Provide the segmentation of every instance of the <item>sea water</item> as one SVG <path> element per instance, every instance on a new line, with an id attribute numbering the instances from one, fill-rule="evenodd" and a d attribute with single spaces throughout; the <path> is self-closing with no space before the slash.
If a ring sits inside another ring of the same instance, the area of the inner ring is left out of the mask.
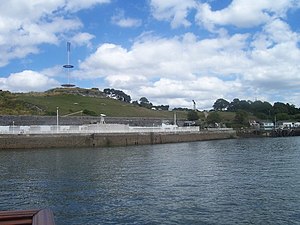
<path id="1" fill-rule="evenodd" d="M 13 210 L 49 208 L 54 212 L 56 225 L 117 224 L 251 224 L 300 224 L 300 137 L 278 138 L 241 139 L 141 146 L 114 148 L 58 149 L 12 150 L 0 150 L 0 210 Z"/>

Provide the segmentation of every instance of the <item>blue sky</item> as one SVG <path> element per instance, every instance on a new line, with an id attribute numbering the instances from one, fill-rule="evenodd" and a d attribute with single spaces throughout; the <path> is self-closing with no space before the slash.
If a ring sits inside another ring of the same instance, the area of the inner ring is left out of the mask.
<path id="1" fill-rule="evenodd" d="M 135 100 L 145 96 L 154 104 L 167 104 L 173 107 L 192 107 L 192 100 L 196 100 L 198 109 L 210 109 L 216 99 L 223 98 L 230 101 L 235 98 L 253 100 L 257 99 L 273 103 L 277 101 L 294 104 L 300 108 L 300 2 L 296 0 L 262 0 L 258 1 L 248 0 L 82 0 L 32 0 L 7 0 L 0 7 L 0 89 L 16 92 L 44 91 L 68 82 L 67 71 L 62 67 L 67 61 L 66 43 L 71 41 L 71 63 L 75 66 L 70 72 L 70 82 L 78 87 L 89 88 L 97 87 L 101 90 L 105 88 L 121 89 Z"/>

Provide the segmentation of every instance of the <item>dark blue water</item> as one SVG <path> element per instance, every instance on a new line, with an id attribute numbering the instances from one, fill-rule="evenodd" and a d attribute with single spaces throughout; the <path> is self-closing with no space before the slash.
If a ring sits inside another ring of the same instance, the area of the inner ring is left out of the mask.
<path id="1" fill-rule="evenodd" d="M 54 210 L 56 225 L 87 224 L 221 224 L 300 224 L 300 138 L 296 137 L 284 138 L 230 140 L 147 146 L 99 149 L 67 149 L 0 151 L 0 210 L 48 208 Z"/>

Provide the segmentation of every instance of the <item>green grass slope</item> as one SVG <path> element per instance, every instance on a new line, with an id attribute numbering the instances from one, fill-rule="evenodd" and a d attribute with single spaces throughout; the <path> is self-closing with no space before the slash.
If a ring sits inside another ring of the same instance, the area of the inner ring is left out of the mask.
<path id="1" fill-rule="evenodd" d="M 67 89 L 59 88 L 40 93 L 20 93 L 0 92 L 0 115 L 56 115 L 56 111 L 58 106 L 60 116 L 71 114 L 74 115 L 89 115 L 98 116 L 102 114 L 113 117 L 144 117 L 173 118 L 173 112 L 165 111 L 157 111 L 145 108 L 135 105 L 112 99 L 104 96 L 103 93 L 98 90 L 86 89 Z M 177 112 L 177 118 L 186 118 L 186 112 Z"/>
<path id="2" fill-rule="evenodd" d="M 18 96 L 18 99 L 36 106 L 46 115 L 56 115 L 56 110 L 59 106 L 59 115 L 65 115 L 70 114 L 76 112 L 82 111 L 87 114 L 91 115 L 95 115 L 106 114 L 107 116 L 120 117 L 170 117 L 170 112 L 162 111 L 155 111 L 140 107 L 127 103 L 122 102 L 117 100 L 106 98 L 100 98 L 84 96 L 72 95 L 65 94 L 61 95 L 39 96 L 22 95 Z"/>

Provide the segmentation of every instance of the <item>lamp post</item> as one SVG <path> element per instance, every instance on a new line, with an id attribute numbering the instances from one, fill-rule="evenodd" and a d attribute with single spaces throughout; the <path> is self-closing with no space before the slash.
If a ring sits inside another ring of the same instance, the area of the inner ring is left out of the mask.
<path id="1" fill-rule="evenodd" d="M 59 107 L 56 107 L 57 111 L 56 109 L 57 114 L 56 123 L 56 130 L 58 134 L 59 119 L 58 116 L 59 115 L 58 111 Z"/>
<path id="2" fill-rule="evenodd" d="M 14 135 L 14 120 L 13 122 L 12 131 Z"/>

